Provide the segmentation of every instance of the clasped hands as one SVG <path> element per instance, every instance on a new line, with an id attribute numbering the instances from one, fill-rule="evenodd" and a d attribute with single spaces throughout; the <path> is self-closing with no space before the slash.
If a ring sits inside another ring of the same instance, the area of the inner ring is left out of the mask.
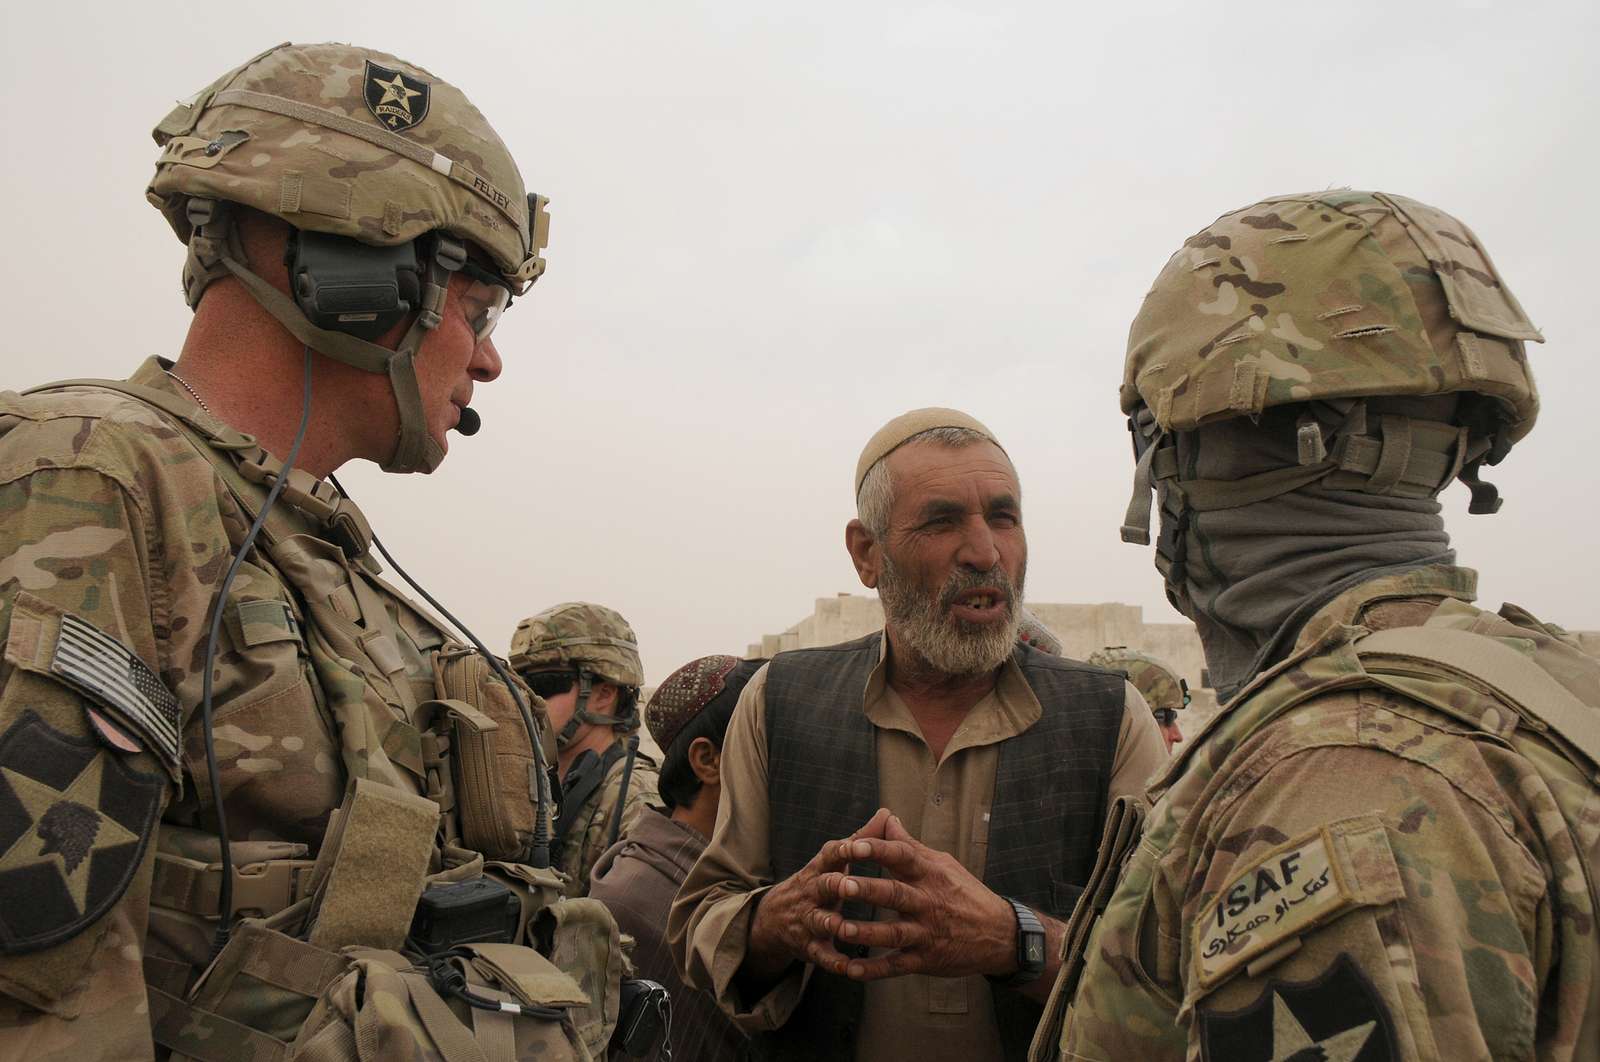
<path id="1" fill-rule="evenodd" d="M 793 961 L 808 962 L 837 975 L 863 982 L 914 973 L 945 977 L 985 974 L 1002 976 L 1016 971 L 1016 917 L 1009 903 L 985 887 L 955 857 L 921 844 L 888 809 L 882 809 L 846 840 L 828 842 L 806 866 L 773 887 L 761 898 L 751 924 L 745 969 L 759 977 L 774 978 Z M 846 920 L 842 907 L 847 900 L 879 908 L 878 921 Z M 884 877 L 860 877 L 847 872 L 852 863 L 874 862 L 884 870 Z M 876 949 L 865 958 L 850 957 L 838 951 L 838 942 Z"/>

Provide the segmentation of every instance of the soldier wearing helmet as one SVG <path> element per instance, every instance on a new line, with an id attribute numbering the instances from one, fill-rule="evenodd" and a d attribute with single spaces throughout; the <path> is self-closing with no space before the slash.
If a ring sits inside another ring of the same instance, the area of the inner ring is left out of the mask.
<path id="1" fill-rule="evenodd" d="M 1476 573 L 1457 565 L 1436 499 L 1457 478 L 1471 488 L 1471 512 L 1495 512 L 1500 501 L 1481 475 L 1531 429 L 1539 405 L 1523 343 L 1540 338 L 1473 233 L 1456 217 L 1402 196 L 1344 190 L 1274 198 L 1225 215 L 1188 240 L 1160 273 L 1131 329 L 1121 400 L 1135 438 L 1138 488 L 1122 536 L 1146 543 L 1151 486 L 1160 506 L 1156 562 L 1172 603 L 1196 622 L 1222 711 L 1151 783 L 1145 827 L 1108 831 L 1091 904 L 1080 904 L 1052 1001 L 1032 1055 L 1082 1059 L 1420 1058 L 1600 1057 L 1600 939 L 1595 934 L 1600 838 L 1592 823 L 1600 765 L 1600 666 L 1561 631 L 1508 604 L 1494 614 L 1473 607 Z"/>
<path id="2" fill-rule="evenodd" d="M 378 576 L 385 566 L 404 578 L 330 473 L 358 458 L 401 472 L 435 470 L 452 428 L 473 431 L 472 394 L 502 370 L 490 334 L 502 310 L 543 272 L 544 199 L 528 195 L 508 148 L 460 91 L 422 68 L 377 51 L 331 44 L 276 46 L 229 72 L 163 117 L 153 133 L 161 150 L 147 194 L 187 246 L 183 286 L 194 316 L 177 362 L 151 357 L 126 380 L 74 380 L 0 397 L 0 638 L 0 1058 L 284 1057 L 313 1006 L 331 1022 L 350 961 L 345 944 L 400 950 L 425 876 L 480 881 L 485 858 L 512 869 L 524 902 L 553 903 L 561 882 L 548 867 L 548 788 L 531 694 L 462 627 L 473 647 Z M 597 1053 L 610 1029 L 573 1011 L 562 1020 L 519 1016 L 516 1043 L 549 1058 L 590 1057 L 569 1040 L 573 1027 Z M 346 799 L 356 809 L 405 809 L 395 821 L 335 812 Z M 403 1002 L 378 1021 L 397 1050 Z M 478 773 L 468 778 L 462 750 L 475 750 Z M 345 1057 L 323 1036 L 319 1056 Z"/>
<path id="3" fill-rule="evenodd" d="M 1131 650 L 1124 646 L 1113 646 L 1097 651 L 1089 656 L 1086 662 L 1096 666 L 1123 672 L 1140 692 L 1151 709 L 1169 752 L 1184 739 L 1177 722 L 1177 712 L 1188 707 L 1191 699 L 1186 680 L 1169 667 L 1150 655 Z"/>
<path id="4" fill-rule="evenodd" d="M 512 637 L 509 660 L 520 676 L 545 700 L 548 721 L 555 734 L 562 795 L 555 833 L 556 864 L 567 876 L 568 896 L 587 896 L 591 871 L 598 857 L 637 821 L 649 802 L 657 800 L 658 774 L 656 761 L 638 750 L 639 711 L 638 698 L 644 679 L 635 633 L 625 619 L 612 609 L 585 601 L 556 605 L 520 622 Z"/>

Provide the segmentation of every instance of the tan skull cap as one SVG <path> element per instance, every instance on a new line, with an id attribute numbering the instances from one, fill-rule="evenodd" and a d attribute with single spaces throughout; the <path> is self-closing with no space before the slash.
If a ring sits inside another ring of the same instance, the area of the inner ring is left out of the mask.
<path id="1" fill-rule="evenodd" d="M 910 411 L 894 418 L 880 428 L 870 439 L 861 453 L 855 472 L 855 493 L 859 493 L 863 481 L 873 466 L 916 435 L 939 428 L 955 427 L 969 429 L 982 435 L 1004 452 L 1004 448 L 989 429 L 974 417 L 955 409 L 939 407 L 927 407 Z"/>

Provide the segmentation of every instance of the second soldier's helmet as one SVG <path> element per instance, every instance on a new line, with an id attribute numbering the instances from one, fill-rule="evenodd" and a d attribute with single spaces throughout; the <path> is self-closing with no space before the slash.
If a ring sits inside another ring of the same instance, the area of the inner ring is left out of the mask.
<path id="1" fill-rule="evenodd" d="M 1298 428 L 1299 467 L 1236 481 L 1182 481 L 1184 506 L 1199 510 L 1241 505 L 1321 480 L 1329 488 L 1428 498 L 1459 477 L 1472 488 L 1474 512 L 1495 511 L 1499 498 L 1477 478 L 1481 464 L 1496 464 L 1534 425 L 1539 401 L 1523 343 L 1542 340 L 1470 228 L 1449 214 L 1405 197 L 1374 192 L 1342 190 L 1271 198 L 1225 215 L 1186 241 L 1158 276 L 1130 330 L 1120 399 L 1140 455 L 1139 484 L 1122 533 L 1127 541 L 1148 541 L 1148 487 L 1179 478 L 1172 436 L 1229 418 L 1258 417 L 1277 406 L 1303 406 Z M 1366 400 L 1384 396 L 1432 396 L 1463 395 L 1453 424 L 1366 412 Z"/>
<path id="2" fill-rule="evenodd" d="M 1140 691 L 1150 708 L 1181 710 L 1189 704 L 1191 697 L 1185 680 L 1169 667 L 1147 654 L 1118 646 L 1098 650 L 1089 656 L 1086 662 L 1095 666 L 1125 673 L 1132 684 Z"/>
<path id="3" fill-rule="evenodd" d="M 635 632 L 620 614 L 608 607 L 586 602 L 568 602 L 551 607 L 519 623 L 510 645 L 510 663 L 520 673 L 567 670 L 582 671 L 619 686 L 636 689 L 645 682 Z"/>
<path id="4" fill-rule="evenodd" d="M 444 453 L 426 432 L 412 360 L 425 332 L 439 325 L 449 275 L 460 271 L 488 288 L 471 321 L 481 342 L 512 295 L 521 295 L 543 273 L 547 225 L 543 197 L 527 195 L 519 169 L 499 136 L 461 91 L 426 70 L 384 53 L 341 44 L 280 45 L 248 60 L 173 109 L 152 132 L 162 151 L 146 195 L 189 248 L 183 287 L 192 308 L 213 281 L 231 275 L 282 325 L 311 349 L 361 369 L 389 375 L 400 415 L 401 437 L 384 467 L 393 471 L 433 470 Z M 291 265 L 291 295 L 285 295 L 249 268 L 234 224 L 233 206 L 248 207 L 284 221 L 297 232 Z M 353 274 L 331 238 L 385 250 L 376 273 Z M 408 316 L 412 326 L 394 351 L 371 341 Z M 490 259 L 482 264 L 470 260 L 470 243 Z"/>

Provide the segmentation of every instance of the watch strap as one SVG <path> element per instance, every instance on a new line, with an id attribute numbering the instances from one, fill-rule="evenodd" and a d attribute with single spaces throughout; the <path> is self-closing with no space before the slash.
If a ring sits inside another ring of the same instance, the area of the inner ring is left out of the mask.
<path id="1" fill-rule="evenodd" d="M 1046 932 L 1040 919 L 1030 908 L 1011 898 L 1004 897 L 1013 909 L 1017 924 L 1016 943 L 1017 971 L 1008 977 L 990 976 L 991 982 L 1006 988 L 1019 988 L 1032 983 L 1041 976 L 1046 966 L 1047 941 Z"/>

